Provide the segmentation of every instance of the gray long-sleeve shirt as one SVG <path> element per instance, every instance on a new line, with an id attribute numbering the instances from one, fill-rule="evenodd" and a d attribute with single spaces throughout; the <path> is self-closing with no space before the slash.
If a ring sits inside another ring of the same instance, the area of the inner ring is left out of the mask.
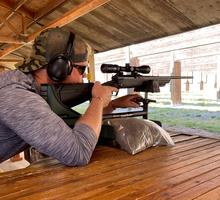
<path id="1" fill-rule="evenodd" d="M 40 152 L 55 158 L 64 164 L 70 166 L 83 165 L 88 163 L 97 142 L 97 138 L 93 130 L 88 125 L 78 123 L 73 129 L 69 128 L 63 120 L 52 111 L 47 103 L 37 92 L 37 88 L 36 83 L 31 75 L 26 75 L 17 70 L 0 73 L 0 162 L 1 162 L 22 151 L 30 145 L 36 148 Z"/>

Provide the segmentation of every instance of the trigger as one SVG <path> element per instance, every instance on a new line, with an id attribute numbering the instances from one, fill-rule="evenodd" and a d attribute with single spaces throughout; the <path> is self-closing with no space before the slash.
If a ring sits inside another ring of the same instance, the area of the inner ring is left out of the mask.
<path id="1" fill-rule="evenodd" d="M 114 93 L 113 91 L 112 96 L 117 96 L 119 91 L 115 92 Z"/>

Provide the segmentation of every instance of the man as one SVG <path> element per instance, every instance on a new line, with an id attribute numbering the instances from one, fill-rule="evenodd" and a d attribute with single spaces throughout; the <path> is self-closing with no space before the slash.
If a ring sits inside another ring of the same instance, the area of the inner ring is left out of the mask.
<path id="1" fill-rule="evenodd" d="M 87 46 L 80 38 L 73 34 L 60 28 L 55 28 L 42 32 L 35 40 L 30 58 L 20 65 L 17 70 L 0 73 L 0 162 L 1 162 L 24 150 L 31 145 L 40 152 L 57 159 L 64 164 L 69 166 L 84 165 L 89 163 L 93 151 L 96 145 L 100 132 L 103 112 L 110 112 L 119 107 L 138 107 L 139 105 L 135 101 L 138 95 L 128 95 L 111 101 L 112 93 L 118 89 L 106 86 L 102 86 L 99 82 L 96 82 L 92 90 L 92 98 L 89 106 L 86 111 L 80 118 L 73 129 L 67 126 L 63 120 L 52 111 L 47 103 L 39 94 L 40 85 L 46 83 L 77 83 L 82 82 L 87 61 Z M 64 72 L 59 70 L 64 68 Z"/>

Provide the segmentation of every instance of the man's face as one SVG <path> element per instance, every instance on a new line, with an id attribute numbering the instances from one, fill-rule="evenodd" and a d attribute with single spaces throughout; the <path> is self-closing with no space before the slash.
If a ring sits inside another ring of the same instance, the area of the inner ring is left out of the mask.
<path id="1" fill-rule="evenodd" d="M 71 73 L 63 82 L 64 83 L 72 84 L 73 83 L 81 83 L 83 82 L 83 78 L 87 77 L 86 76 L 86 70 L 88 66 L 88 62 L 86 61 L 82 62 L 72 64 L 74 65 L 74 66 Z"/>

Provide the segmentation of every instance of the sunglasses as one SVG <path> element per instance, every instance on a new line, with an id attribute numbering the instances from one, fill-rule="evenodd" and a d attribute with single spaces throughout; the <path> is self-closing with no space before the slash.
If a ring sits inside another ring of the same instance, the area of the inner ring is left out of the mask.
<path id="1" fill-rule="evenodd" d="M 77 69 L 80 75 L 83 75 L 84 74 L 87 67 L 88 66 L 80 65 L 72 64 L 72 69 L 73 67 Z M 72 70 L 71 69 L 71 71 L 72 71 Z"/>

